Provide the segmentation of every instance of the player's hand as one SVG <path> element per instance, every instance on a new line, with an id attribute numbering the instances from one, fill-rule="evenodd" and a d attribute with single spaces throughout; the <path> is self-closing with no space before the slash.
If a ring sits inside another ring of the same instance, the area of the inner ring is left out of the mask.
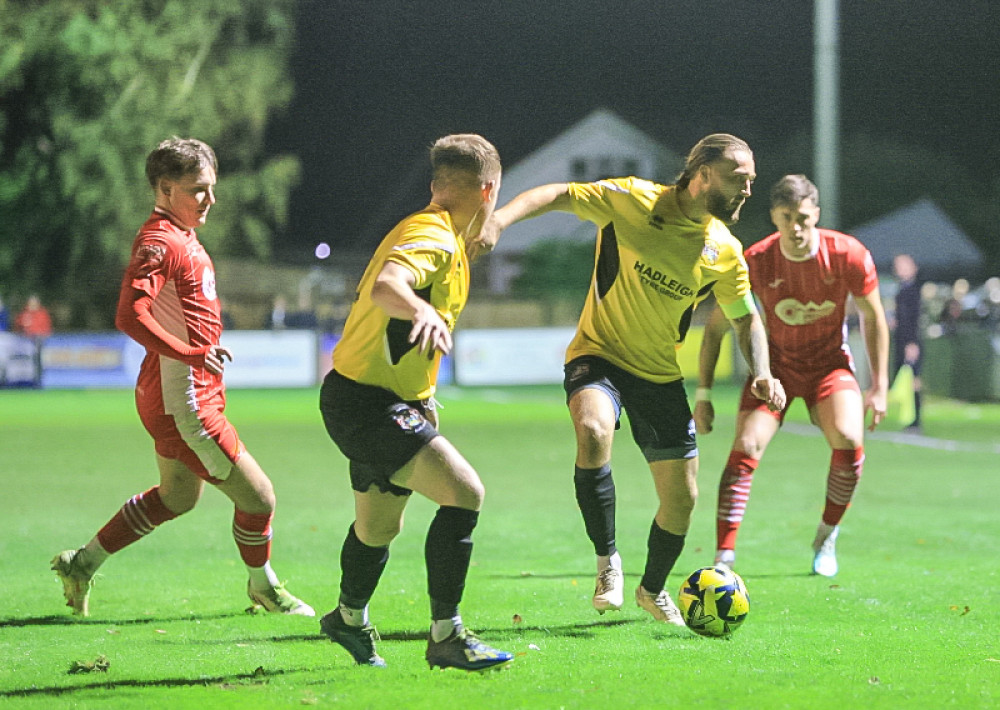
<path id="1" fill-rule="evenodd" d="M 205 355 L 204 367 L 210 372 L 219 375 L 223 374 L 226 358 L 231 362 L 233 358 L 231 351 L 228 349 L 219 345 L 215 345 L 210 347 L 208 351 Z"/>
<path id="2" fill-rule="evenodd" d="M 468 239 L 466 243 L 466 251 L 469 257 L 470 261 L 476 261 L 479 257 L 492 252 L 498 241 L 501 230 L 497 221 L 495 215 L 491 215 L 477 235 Z"/>
<path id="3" fill-rule="evenodd" d="M 694 406 L 693 417 L 695 424 L 697 434 L 707 434 L 713 431 L 713 427 L 715 414 L 713 402 L 706 400 L 696 402 Z"/>
<path id="4" fill-rule="evenodd" d="M 768 408 L 772 411 L 779 411 L 783 410 L 787 403 L 786 395 L 783 387 L 779 380 L 769 376 L 755 378 L 751 385 L 751 393 L 759 399 L 767 403 Z"/>
<path id="5" fill-rule="evenodd" d="M 867 413 L 871 410 L 871 419 L 868 428 L 869 431 L 874 431 L 879 424 L 883 421 L 886 415 L 887 407 L 887 395 L 885 391 L 878 389 L 872 388 L 865 393 L 864 404 L 865 416 L 867 419 Z"/>
<path id="6" fill-rule="evenodd" d="M 413 326 L 409 335 L 408 342 L 416 344 L 420 353 L 432 359 L 436 351 L 446 354 L 450 353 L 453 343 L 451 334 L 447 325 L 438 312 L 429 303 L 425 303 L 413 316 Z"/>

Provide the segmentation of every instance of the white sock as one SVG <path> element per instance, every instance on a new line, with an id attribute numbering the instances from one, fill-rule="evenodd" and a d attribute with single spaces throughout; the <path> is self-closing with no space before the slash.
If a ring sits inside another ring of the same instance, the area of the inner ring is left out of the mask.
<path id="1" fill-rule="evenodd" d="M 610 567 L 618 570 L 622 570 L 622 563 L 620 555 L 618 551 L 615 551 L 611 556 L 597 556 L 597 569 L 598 573 Z"/>
<path id="2" fill-rule="evenodd" d="M 82 558 L 80 562 L 81 566 L 90 574 L 94 574 L 99 567 L 111 556 L 100 544 L 96 535 L 86 544 L 82 550 Z"/>
<path id="3" fill-rule="evenodd" d="M 338 606 L 343 621 L 349 626 L 360 628 L 367 625 L 369 620 L 368 609 L 367 605 L 361 609 L 355 609 L 348 607 L 341 603 Z"/>
<path id="4" fill-rule="evenodd" d="M 462 628 L 462 620 L 460 615 L 448 619 L 440 620 L 433 620 L 431 627 L 431 637 L 434 642 L 439 642 L 443 641 Z"/>
<path id="5" fill-rule="evenodd" d="M 246 566 L 250 577 L 250 583 L 251 587 L 258 590 L 262 590 L 278 586 L 280 583 L 276 575 L 272 569 L 268 560 L 262 567 L 254 567 Z"/>

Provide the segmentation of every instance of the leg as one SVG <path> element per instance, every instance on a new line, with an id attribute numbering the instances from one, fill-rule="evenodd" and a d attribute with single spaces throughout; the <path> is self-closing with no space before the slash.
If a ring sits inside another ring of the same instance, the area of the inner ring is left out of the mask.
<path id="1" fill-rule="evenodd" d="M 859 390 L 848 388 L 834 391 L 828 396 L 817 401 L 812 407 L 811 414 L 823 433 L 832 450 L 830 466 L 828 471 L 825 506 L 813 545 L 814 553 L 813 573 L 832 577 L 837 571 L 835 544 L 839 531 L 839 524 L 849 506 L 858 482 L 862 474 L 864 460 L 863 435 L 863 401 Z"/>
<path id="2" fill-rule="evenodd" d="M 272 532 L 271 525 L 275 504 L 275 494 L 270 480 L 250 453 L 245 450 L 229 472 L 227 477 L 215 486 L 235 504 L 232 530 L 239 552 L 249 573 L 248 595 L 252 602 L 268 611 L 295 615 L 314 616 L 315 612 L 310 606 L 290 594 L 284 587 L 272 569 L 270 563 Z"/>
<path id="3" fill-rule="evenodd" d="M 735 543 L 750 495 L 753 476 L 760 459 L 779 427 L 779 420 L 767 410 L 755 409 L 749 410 L 741 409 L 737 418 L 737 432 L 730 455 L 719 482 L 717 505 L 717 542 L 716 562 L 732 565 L 735 559 Z"/>
<path id="4" fill-rule="evenodd" d="M 513 658 L 512 654 L 489 647 L 463 626 L 459 610 L 473 548 L 471 536 L 477 523 L 485 492 L 478 474 L 450 442 L 439 435 L 425 445 L 410 462 L 390 478 L 391 483 L 419 492 L 440 506 L 428 531 L 425 544 L 425 554 L 432 621 L 425 658 L 431 667 L 456 667 L 468 670 L 482 670 L 509 663 Z"/>
<path id="5" fill-rule="evenodd" d="M 341 569 L 340 597 L 338 607 L 320 619 L 321 630 L 332 640 L 343 646 L 352 656 L 357 664 L 381 667 L 386 665 L 375 649 L 375 628 L 369 623 L 368 606 L 389 558 L 389 545 L 402 529 L 404 511 L 409 496 L 384 493 L 373 485 L 365 493 L 354 491 L 356 518 L 348 532 L 342 547 L 340 559 Z"/>
<path id="6" fill-rule="evenodd" d="M 577 447 L 574 481 L 576 499 L 584 520 L 585 528 L 596 554 L 598 572 L 592 604 L 600 614 L 621 608 L 624 600 L 624 583 L 620 556 L 616 549 L 615 528 L 616 496 L 610 460 L 617 415 L 614 399 L 602 388 L 585 388 L 577 390 L 570 398 L 569 408 L 576 435 Z"/>
<path id="7" fill-rule="evenodd" d="M 157 463 L 160 473 L 160 484 L 129 499 L 85 546 L 77 550 L 65 550 L 52 560 L 52 568 L 63 583 L 68 606 L 72 607 L 75 614 L 85 616 L 89 615 L 89 595 L 94 574 L 110 555 L 141 539 L 161 524 L 191 510 L 199 499 L 205 483 L 180 462 L 157 455 Z"/>
<path id="8" fill-rule="evenodd" d="M 685 625 L 681 614 L 665 589 L 666 579 L 683 549 L 686 535 L 698 493 L 697 485 L 698 457 L 693 456 L 689 458 L 649 462 L 659 503 L 650 531 L 646 565 L 640 585 L 635 592 L 637 605 L 649 611 L 657 620 L 680 626 Z"/>

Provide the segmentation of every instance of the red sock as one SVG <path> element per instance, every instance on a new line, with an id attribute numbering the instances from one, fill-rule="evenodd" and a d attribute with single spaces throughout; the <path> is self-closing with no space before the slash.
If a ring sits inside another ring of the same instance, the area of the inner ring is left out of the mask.
<path id="1" fill-rule="evenodd" d="M 839 524 L 851 502 L 856 487 L 862 473 L 865 456 L 863 446 L 856 449 L 833 450 L 827 482 L 827 491 L 825 507 L 822 518 L 824 523 L 831 525 Z"/>
<path id="2" fill-rule="evenodd" d="M 246 565 L 250 567 L 262 567 L 270 558 L 272 532 L 270 524 L 274 513 L 252 514 L 236 509 L 234 514 L 233 529 L 233 535 L 242 558 Z"/>
<path id="3" fill-rule="evenodd" d="M 102 547 L 109 553 L 114 553 L 145 536 L 157 526 L 178 516 L 164 505 L 159 494 L 159 486 L 154 487 L 134 496 L 103 526 L 96 536 Z"/>
<path id="4" fill-rule="evenodd" d="M 744 516 L 750 493 L 753 475 L 760 461 L 750 458 L 746 453 L 734 449 L 731 452 L 719 483 L 717 517 L 717 549 L 734 549 L 738 531 Z"/>

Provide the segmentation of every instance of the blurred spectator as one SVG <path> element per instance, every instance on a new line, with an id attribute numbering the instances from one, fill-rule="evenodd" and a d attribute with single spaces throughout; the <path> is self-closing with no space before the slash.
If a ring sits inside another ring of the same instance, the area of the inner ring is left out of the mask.
<path id="1" fill-rule="evenodd" d="M 951 295 L 946 301 L 940 317 L 940 323 L 943 335 L 955 335 L 965 307 L 964 302 L 969 290 L 969 282 L 965 279 L 958 279 L 953 283 Z"/>
<path id="2" fill-rule="evenodd" d="M 893 335 L 893 356 L 891 378 L 895 378 L 899 370 L 904 364 L 911 367 L 913 374 L 913 389 L 914 419 L 905 429 L 919 431 L 921 426 L 921 383 L 920 376 L 923 353 L 923 349 L 920 328 L 921 302 L 921 287 L 917 280 L 918 266 L 909 254 L 899 254 L 894 258 L 893 267 L 899 283 L 895 299 L 895 307 L 891 320 Z"/>
<path id="3" fill-rule="evenodd" d="M 266 329 L 281 330 L 286 327 L 287 303 L 285 296 L 279 294 L 274 297 L 272 310 L 265 325 Z"/>
<path id="4" fill-rule="evenodd" d="M 49 337 L 52 333 L 51 317 L 36 295 L 30 295 L 24 307 L 15 319 L 15 331 L 20 333 L 34 340 L 39 340 Z"/>
<path id="5" fill-rule="evenodd" d="M 28 338 L 34 342 L 34 357 L 35 365 L 34 369 L 35 387 L 41 386 L 42 370 L 42 348 L 44 340 L 53 334 L 50 314 L 46 308 L 42 305 L 38 296 L 32 294 L 28 299 L 24 307 L 15 318 L 14 330 Z"/>

